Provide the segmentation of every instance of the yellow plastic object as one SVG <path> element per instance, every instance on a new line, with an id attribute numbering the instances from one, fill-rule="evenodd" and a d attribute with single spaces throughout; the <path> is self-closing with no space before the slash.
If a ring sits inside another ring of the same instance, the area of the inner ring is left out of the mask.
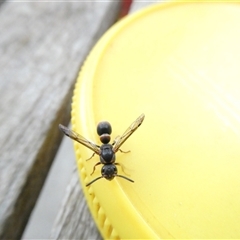
<path id="1" fill-rule="evenodd" d="M 122 150 L 132 150 L 126 154 L 118 152 L 116 162 L 122 163 L 126 169 L 127 176 L 136 182 L 132 183 L 120 178 L 109 181 L 102 179 L 95 182 L 89 187 L 85 187 L 86 183 L 101 175 L 101 166 L 97 167 L 95 173 L 91 176 L 92 168 L 99 160 L 98 155 L 89 161 L 84 161 L 93 154 L 90 150 L 75 142 L 77 162 L 83 188 L 91 212 L 103 237 L 117 239 L 190 238 L 240 238 L 240 26 L 240 4 L 225 2 L 217 3 L 167 3 L 153 6 L 124 19 L 109 30 L 98 43 L 89 56 L 78 79 L 74 95 L 72 117 L 73 129 L 88 139 L 100 144 L 96 131 L 97 122 L 108 119 L 113 129 L 112 138 L 122 134 L 131 123 L 143 112 L 146 116 L 144 122 L 122 146 Z M 125 175 L 119 166 L 119 174 Z"/>

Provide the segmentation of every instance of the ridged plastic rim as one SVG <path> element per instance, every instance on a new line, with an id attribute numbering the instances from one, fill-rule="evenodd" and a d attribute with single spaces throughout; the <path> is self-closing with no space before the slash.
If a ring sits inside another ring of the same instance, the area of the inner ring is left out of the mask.
<path id="1" fill-rule="evenodd" d="M 168 3 L 162 3 L 145 8 L 145 9 L 126 17 L 117 23 L 107 31 L 90 53 L 85 62 L 79 74 L 75 87 L 72 105 L 72 127 L 74 131 L 79 132 L 86 137 L 90 135 L 95 136 L 92 134 L 92 129 L 88 129 L 80 128 L 77 123 L 81 121 L 81 126 L 88 126 L 86 125 L 94 126 L 94 117 L 91 97 L 87 99 L 83 98 L 85 89 L 92 96 L 92 81 L 88 81 L 94 77 L 94 69 L 96 68 L 108 45 L 119 31 L 132 21 L 149 13 L 165 6 L 169 6 L 170 2 Z M 74 143 L 75 152 L 77 161 L 78 169 L 84 194 L 86 198 L 92 215 L 102 236 L 106 239 L 121 239 L 119 234 L 109 220 L 105 212 L 91 186 L 86 189 L 85 184 L 90 181 L 85 168 L 85 163 L 80 153 L 80 146 L 78 143 Z M 151 229 L 142 217 L 138 214 L 133 206 L 131 206 L 133 212 L 141 219 L 142 225 L 138 225 L 137 228 L 145 232 L 144 236 L 150 239 L 157 239 L 159 238 L 155 232 Z M 125 195 L 124 201 L 128 202 L 130 206 L 131 204 Z M 119 187 L 118 191 L 123 192 Z M 91 66 L 88 65 L 90 61 Z"/>

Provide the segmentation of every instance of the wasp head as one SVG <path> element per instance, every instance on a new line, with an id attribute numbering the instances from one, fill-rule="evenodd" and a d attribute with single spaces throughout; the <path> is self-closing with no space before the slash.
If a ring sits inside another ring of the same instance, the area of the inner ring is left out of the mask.
<path id="1" fill-rule="evenodd" d="M 106 164 L 108 165 L 104 165 L 102 168 L 101 172 L 103 177 L 107 179 L 108 180 L 112 180 L 117 174 L 117 169 L 115 165 L 111 164 Z"/>

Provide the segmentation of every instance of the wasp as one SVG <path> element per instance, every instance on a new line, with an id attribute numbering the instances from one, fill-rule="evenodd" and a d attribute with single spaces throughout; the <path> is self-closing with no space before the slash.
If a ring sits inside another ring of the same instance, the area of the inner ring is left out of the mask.
<path id="1" fill-rule="evenodd" d="M 102 178 L 109 180 L 111 180 L 115 177 L 120 177 L 125 179 L 131 182 L 135 182 L 133 180 L 123 175 L 119 175 L 116 165 L 120 165 L 122 167 L 120 163 L 116 163 L 116 154 L 118 151 L 123 152 L 120 148 L 121 146 L 143 122 L 145 115 L 141 114 L 127 129 L 121 136 L 116 137 L 112 144 L 109 143 L 111 139 L 112 128 L 110 123 L 106 121 L 100 122 L 97 126 L 97 132 L 101 141 L 102 145 L 100 146 L 88 140 L 79 134 L 75 132 L 60 124 L 59 125 L 60 130 L 67 136 L 74 140 L 90 149 L 94 152 L 91 157 L 86 160 L 90 160 L 96 153 L 100 157 L 100 161 L 94 165 L 91 175 L 94 173 L 96 166 L 103 164 L 101 171 L 101 176 L 96 178 L 85 185 L 89 186 L 96 181 Z"/>

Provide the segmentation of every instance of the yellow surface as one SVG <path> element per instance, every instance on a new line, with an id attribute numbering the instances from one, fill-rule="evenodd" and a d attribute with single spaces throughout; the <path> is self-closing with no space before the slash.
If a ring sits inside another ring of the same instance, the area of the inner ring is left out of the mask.
<path id="1" fill-rule="evenodd" d="M 145 113 L 146 117 L 142 125 L 122 146 L 122 150 L 131 150 L 129 154 L 117 153 L 117 162 L 121 162 L 126 168 L 127 176 L 136 182 L 132 183 L 120 178 L 109 181 L 101 179 L 86 189 L 85 184 L 100 175 L 101 166 L 90 176 L 94 164 L 99 161 L 98 155 L 88 162 L 84 161 L 93 153 L 89 149 L 75 143 L 78 166 L 84 191 L 92 214 L 104 238 L 132 238 L 240 238 L 240 4 L 224 3 L 173 3 L 157 5 L 133 15 L 121 21 L 108 31 L 95 47 L 86 61 L 77 83 L 74 95 L 72 118 L 73 129 L 87 138 L 100 144 L 96 131 L 96 125 L 101 120 L 108 120 L 113 126 L 112 140 L 118 135 L 122 134 L 126 129 L 141 113 Z M 125 174 L 119 169 L 120 174 Z"/>

